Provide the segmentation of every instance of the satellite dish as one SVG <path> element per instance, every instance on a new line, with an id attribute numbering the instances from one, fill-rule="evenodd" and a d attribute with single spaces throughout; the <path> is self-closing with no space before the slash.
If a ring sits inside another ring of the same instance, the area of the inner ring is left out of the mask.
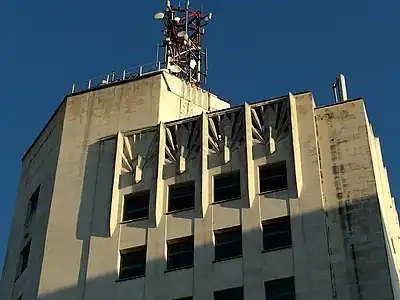
<path id="1" fill-rule="evenodd" d="M 177 36 L 181 38 L 185 38 L 183 39 L 187 40 L 189 39 L 188 33 L 187 35 L 186 31 L 181 31 L 179 32 L 178 32 Z"/>
<path id="2" fill-rule="evenodd" d="M 176 17 L 175 16 L 174 21 L 178 23 L 179 21 L 180 23 L 181 18 L 180 17 Z"/>
<path id="3" fill-rule="evenodd" d="M 155 14 L 154 17 L 156 20 L 160 20 L 164 19 L 165 14 L 163 12 L 159 12 Z"/>
<path id="4" fill-rule="evenodd" d="M 193 58 L 190 62 L 190 67 L 191 69 L 195 69 L 195 68 L 197 64 L 197 63 Z"/>
<path id="5" fill-rule="evenodd" d="M 172 73 L 179 73 L 183 70 L 177 65 L 171 64 L 173 65 L 169 65 L 168 68 Z"/>

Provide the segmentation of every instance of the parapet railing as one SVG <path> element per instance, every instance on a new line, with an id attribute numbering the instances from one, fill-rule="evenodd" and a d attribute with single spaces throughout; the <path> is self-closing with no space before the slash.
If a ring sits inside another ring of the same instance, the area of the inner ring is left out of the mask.
<path id="1" fill-rule="evenodd" d="M 112 71 L 111 73 L 107 74 L 87 80 L 81 83 L 73 84 L 68 94 L 71 94 L 88 90 L 92 89 L 109 84 L 134 78 L 154 72 L 158 71 L 165 68 L 165 63 L 159 62 L 154 62 L 147 64 L 141 65 L 131 68 L 120 71 Z"/>

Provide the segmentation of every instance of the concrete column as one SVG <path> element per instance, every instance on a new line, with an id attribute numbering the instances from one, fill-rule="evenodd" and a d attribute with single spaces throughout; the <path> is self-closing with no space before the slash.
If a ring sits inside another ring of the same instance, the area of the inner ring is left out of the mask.
<path id="1" fill-rule="evenodd" d="M 114 175 L 112 189 L 111 201 L 110 224 L 110 236 L 112 236 L 119 222 L 119 216 L 120 196 L 119 181 L 121 173 L 122 157 L 124 138 L 122 133 L 118 132 L 117 135 L 116 152 L 115 156 L 114 169 Z"/>
<path id="2" fill-rule="evenodd" d="M 246 178 L 244 187 L 245 191 L 245 197 L 248 207 L 241 209 L 242 241 L 243 255 L 243 273 L 244 299 L 253 300 L 260 300 L 264 299 L 264 290 L 263 281 L 259 279 L 263 278 L 262 262 L 262 247 L 260 215 L 260 203 L 258 199 L 256 200 L 254 173 L 253 147 L 252 126 L 251 109 L 250 105 L 246 103 L 243 108 L 244 114 L 244 127 L 245 137 L 244 150 L 246 159 L 241 174 Z"/>
<path id="3" fill-rule="evenodd" d="M 296 299 L 302 300 L 306 300 L 334 299 L 331 284 L 330 264 L 329 263 L 324 205 L 323 201 L 324 197 L 322 192 L 316 126 L 314 111 L 315 105 L 311 93 L 307 93 L 294 97 L 289 96 L 291 104 L 292 116 L 292 121 L 297 118 L 297 128 L 293 127 L 294 132 L 294 136 L 300 143 L 299 151 L 294 153 L 295 163 L 300 159 L 301 170 L 296 169 L 297 184 L 302 181 L 301 190 L 297 187 L 300 194 L 297 204 L 291 201 L 291 214 L 295 275 Z M 293 144 L 294 151 L 296 151 L 296 144 Z"/>
<path id="4" fill-rule="evenodd" d="M 147 260 L 146 271 L 145 294 L 145 299 L 162 299 L 160 284 L 162 285 L 164 276 L 166 253 L 166 225 L 164 213 L 164 209 L 165 205 L 164 200 L 164 190 L 163 169 L 165 158 L 165 124 L 161 121 L 158 127 L 158 155 L 156 168 L 157 172 L 155 186 L 156 190 L 155 199 L 151 199 L 149 207 L 150 215 L 150 220 L 154 227 L 148 228 L 147 235 Z"/>
<path id="5" fill-rule="evenodd" d="M 208 141 L 209 137 L 208 126 L 208 118 L 205 112 L 201 116 L 201 160 L 201 214 L 202 218 L 194 218 L 194 246 L 195 250 L 194 263 L 196 267 L 194 269 L 194 283 L 193 294 L 195 300 L 210 299 L 212 298 L 212 286 L 213 264 L 213 248 L 212 213 L 212 209 L 210 206 L 211 193 L 209 187 L 210 175 L 208 169 Z"/>

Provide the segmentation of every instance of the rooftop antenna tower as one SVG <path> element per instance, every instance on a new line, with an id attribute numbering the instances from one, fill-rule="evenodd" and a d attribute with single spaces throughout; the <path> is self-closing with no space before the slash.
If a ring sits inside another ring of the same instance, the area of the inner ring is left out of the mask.
<path id="1" fill-rule="evenodd" d="M 333 95 L 335 103 L 343 102 L 348 100 L 348 96 L 347 91 L 345 76 L 342 74 L 338 74 L 340 75 L 336 77 L 334 82 L 332 83 Z"/>
<path id="2" fill-rule="evenodd" d="M 185 80 L 198 86 L 202 83 L 206 83 L 207 73 L 207 49 L 203 49 L 202 43 L 204 32 L 204 28 L 212 18 L 212 13 L 204 14 L 202 10 L 194 10 L 190 9 L 190 0 L 186 1 L 185 7 L 173 6 L 170 0 L 167 0 L 165 10 L 154 15 L 155 20 L 162 20 L 164 23 L 164 40 L 160 46 L 164 49 L 164 56 L 166 68 L 172 73 Z"/>

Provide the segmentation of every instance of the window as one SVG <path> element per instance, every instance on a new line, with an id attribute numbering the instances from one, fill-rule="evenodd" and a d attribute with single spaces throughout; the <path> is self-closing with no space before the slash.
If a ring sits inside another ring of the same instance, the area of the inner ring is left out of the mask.
<path id="1" fill-rule="evenodd" d="M 195 182 L 189 182 L 184 184 L 179 184 L 169 187 L 169 198 L 168 205 L 169 203 L 168 210 L 170 212 L 184 210 L 189 209 L 193 209 L 195 201 L 194 202 L 195 196 Z"/>
<path id="2" fill-rule="evenodd" d="M 244 300 L 243 287 L 236 287 L 234 288 L 233 288 L 217 291 L 214 292 L 214 300 L 228 300 L 226 299 L 233 300 Z"/>
<path id="3" fill-rule="evenodd" d="M 120 268 L 119 279 L 124 279 L 145 276 L 146 264 L 146 252 L 147 246 L 140 246 L 142 247 L 133 248 L 126 250 L 121 251 L 120 264 Z"/>
<path id="4" fill-rule="evenodd" d="M 30 223 L 31 223 L 32 219 L 36 213 L 37 209 L 40 191 L 40 187 L 38 187 L 32 195 L 30 199 L 29 200 L 28 209 L 26 215 L 25 223 L 25 227 L 29 227 Z"/>
<path id="5" fill-rule="evenodd" d="M 189 237 L 181 238 L 173 240 L 167 242 L 167 269 L 170 270 L 186 267 L 193 266 L 194 254 L 194 240 L 193 235 Z"/>
<path id="6" fill-rule="evenodd" d="M 269 220 L 264 221 L 262 222 L 263 230 L 263 247 L 265 251 L 275 250 L 292 246 L 290 216 L 284 216 L 286 217 L 281 217 Z"/>
<path id="7" fill-rule="evenodd" d="M 269 281 L 264 283 L 265 286 L 266 300 L 295 300 L 295 292 L 294 277 L 287 277 L 289 278 L 285 278 Z"/>
<path id="8" fill-rule="evenodd" d="M 214 202 L 224 201 L 229 200 L 240 198 L 241 194 L 240 179 L 240 174 L 239 170 L 234 172 L 228 173 L 215 176 L 214 181 Z"/>
<path id="9" fill-rule="evenodd" d="M 279 162 L 281 163 L 270 164 L 263 166 L 259 168 L 260 192 L 261 193 L 265 193 L 285 189 L 287 188 L 287 177 L 286 166 L 285 162 Z"/>
<path id="10" fill-rule="evenodd" d="M 17 276 L 20 276 L 24 271 L 27 268 L 28 264 L 29 257 L 31 245 L 31 241 L 29 241 L 24 247 L 20 253 L 18 265 L 18 269 Z"/>
<path id="11" fill-rule="evenodd" d="M 242 237 L 241 226 L 236 226 L 238 227 L 234 227 L 216 231 L 215 233 L 215 261 L 222 260 L 232 258 L 242 255 Z"/>
<path id="12" fill-rule="evenodd" d="M 131 221 L 141 219 L 148 218 L 149 212 L 149 207 L 150 191 L 143 191 L 135 193 L 128 195 L 126 195 L 124 200 L 123 221 Z"/>

